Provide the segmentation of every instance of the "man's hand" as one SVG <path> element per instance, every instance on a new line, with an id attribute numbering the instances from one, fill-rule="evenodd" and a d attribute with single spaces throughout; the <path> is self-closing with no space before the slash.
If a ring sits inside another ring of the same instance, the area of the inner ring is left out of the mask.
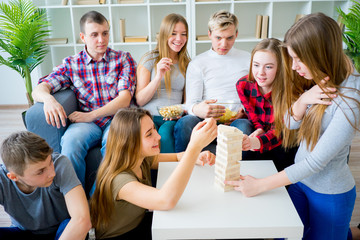
<path id="1" fill-rule="evenodd" d="M 74 123 L 79 122 L 93 122 L 96 118 L 95 114 L 94 114 L 91 112 L 83 112 L 75 111 L 68 116 L 69 120 Z"/>
<path id="2" fill-rule="evenodd" d="M 216 120 L 222 116 L 225 112 L 225 107 L 220 105 L 212 105 L 210 104 L 215 103 L 218 101 L 216 100 L 205 100 L 193 106 L 193 113 L 197 116 L 204 119 L 207 118 L 213 118 Z"/>
<path id="3" fill-rule="evenodd" d="M 66 127 L 66 120 L 67 116 L 65 111 L 61 104 L 57 102 L 55 98 L 53 96 L 49 95 L 44 102 L 44 112 L 46 120 L 48 124 L 58 128 L 62 127 L 60 126 Z"/>

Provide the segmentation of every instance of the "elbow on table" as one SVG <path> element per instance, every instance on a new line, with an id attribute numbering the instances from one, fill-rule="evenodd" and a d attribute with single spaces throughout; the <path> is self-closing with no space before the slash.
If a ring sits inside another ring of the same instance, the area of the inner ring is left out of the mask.
<path id="1" fill-rule="evenodd" d="M 176 205 L 179 199 L 169 198 L 169 197 L 165 199 L 162 200 L 164 201 L 161 201 L 160 208 L 159 210 L 165 211 L 173 209 Z"/>

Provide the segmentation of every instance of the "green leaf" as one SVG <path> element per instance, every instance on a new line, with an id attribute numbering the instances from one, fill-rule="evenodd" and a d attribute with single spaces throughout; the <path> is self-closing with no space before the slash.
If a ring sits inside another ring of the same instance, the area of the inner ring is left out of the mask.
<path id="1" fill-rule="evenodd" d="M 26 73 L 35 69 L 43 60 L 48 52 L 48 48 L 46 44 L 45 39 L 49 37 L 50 30 L 47 28 L 51 25 L 47 18 L 47 14 L 45 9 L 40 9 L 35 6 L 31 0 L 9 0 L 9 3 L 0 3 L 0 52 L 6 52 L 9 57 L 5 58 L 0 55 L 0 65 L 5 65 L 16 71 L 24 78 Z"/>
<path id="2" fill-rule="evenodd" d="M 349 12 L 347 15 L 342 9 L 338 8 L 337 9 L 337 10 L 339 14 L 342 18 L 342 24 L 343 22 L 346 28 L 344 32 L 343 33 L 343 40 L 347 47 L 347 52 L 346 50 L 347 55 L 353 59 L 353 61 L 356 57 L 357 59 L 360 54 L 360 2 L 355 0 L 352 0 L 353 4 L 351 8 L 350 7 Z M 360 71 L 360 68 L 356 70 Z"/>

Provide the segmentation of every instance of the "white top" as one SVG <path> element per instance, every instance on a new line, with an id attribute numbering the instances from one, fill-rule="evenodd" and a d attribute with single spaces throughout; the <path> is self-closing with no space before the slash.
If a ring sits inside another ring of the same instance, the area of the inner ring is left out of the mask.
<path id="1" fill-rule="evenodd" d="M 248 198 L 236 191 L 224 192 L 217 189 L 214 185 L 214 166 L 195 166 L 188 184 L 182 196 L 174 209 L 167 211 L 154 211 L 152 226 L 152 236 L 154 240 L 163 239 L 213 239 L 266 238 L 282 238 L 301 239 L 303 235 L 303 225 L 291 200 L 285 188 L 283 187 L 266 192 L 254 197 Z M 262 178 L 273 174 L 277 172 L 275 167 L 272 161 L 241 161 L 240 173 L 243 175 L 249 174 L 258 178 Z M 162 186 L 178 164 L 177 162 L 161 162 L 159 166 L 157 182 L 157 189 Z"/>
<path id="2" fill-rule="evenodd" d="M 236 82 L 242 77 L 248 74 L 250 65 L 251 54 L 245 51 L 236 49 L 234 47 L 225 55 L 220 55 L 211 49 L 195 57 L 188 65 L 186 77 L 186 106 L 188 113 L 194 115 L 192 111 L 194 104 L 204 100 L 217 99 L 219 102 L 230 101 L 240 102 L 240 100 L 236 90 Z"/>

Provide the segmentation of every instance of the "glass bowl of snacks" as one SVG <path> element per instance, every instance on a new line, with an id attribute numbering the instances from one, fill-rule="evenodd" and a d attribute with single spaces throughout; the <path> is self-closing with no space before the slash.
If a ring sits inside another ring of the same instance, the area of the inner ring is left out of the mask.
<path id="1" fill-rule="evenodd" d="M 239 102 L 223 101 L 218 101 L 220 102 L 212 103 L 210 104 L 213 105 L 220 105 L 225 107 L 225 111 L 227 111 L 217 120 L 218 122 L 219 123 L 227 123 L 233 118 L 237 115 L 242 106 L 243 105 Z"/>
<path id="2" fill-rule="evenodd" d="M 175 120 L 180 118 L 184 113 L 184 104 L 176 104 L 178 105 L 162 106 L 158 106 L 157 108 L 159 113 L 164 119 L 171 120 Z"/>

